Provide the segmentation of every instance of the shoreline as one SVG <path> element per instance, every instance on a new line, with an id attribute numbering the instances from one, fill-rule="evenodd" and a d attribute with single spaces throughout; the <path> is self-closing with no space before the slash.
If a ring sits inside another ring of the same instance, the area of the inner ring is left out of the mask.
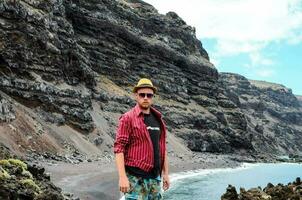
<path id="1" fill-rule="evenodd" d="M 46 170 L 46 172 L 50 174 L 51 180 L 54 184 L 62 189 L 64 193 L 69 193 L 74 195 L 74 197 L 78 197 L 82 200 L 118 200 L 121 198 L 118 189 L 118 177 L 114 160 L 105 162 L 103 161 L 86 162 L 74 164 L 59 162 L 46 162 L 40 163 Z M 208 170 L 211 169 L 222 169 L 229 168 L 233 169 L 240 166 L 245 161 L 256 163 L 256 160 L 249 156 L 231 155 L 204 153 L 197 153 L 191 156 L 187 155 L 179 157 L 170 156 L 169 161 L 170 175 L 172 187 L 173 187 L 172 177 L 178 174 L 186 173 L 190 173 L 196 170 L 200 171 L 204 169 Z M 243 162 L 237 161 L 242 160 Z"/>
<path id="2" fill-rule="evenodd" d="M 54 184 L 62 189 L 64 193 L 73 195 L 74 198 L 78 197 L 82 200 L 120 200 L 121 196 L 118 187 L 118 176 L 114 159 L 109 160 L 102 160 L 90 162 L 82 162 L 78 164 L 74 164 L 61 162 L 49 161 L 40 162 L 39 164 L 42 165 L 50 176 L 51 180 Z M 243 167 L 242 165 L 265 163 L 283 163 L 271 156 L 263 157 L 264 156 L 259 157 L 251 155 L 227 154 L 199 153 L 195 153 L 191 155 L 174 156 L 169 155 L 169 171 L 171 182 L 171 188 L 178 179 L 186 178 L 190 176 L 198 174 L 211 173 L 217 170 L 232 170 Z"/>

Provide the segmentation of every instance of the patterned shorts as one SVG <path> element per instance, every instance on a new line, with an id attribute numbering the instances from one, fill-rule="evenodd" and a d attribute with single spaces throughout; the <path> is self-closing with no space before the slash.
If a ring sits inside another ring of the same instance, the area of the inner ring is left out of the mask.
<path id="1" fill-rule="evenodd" d="M 134 176 L 129 174 L 127 174 L 130 184 L 130 191 L 127 193 L 125 193 L 125 200 L 162 200 L 161 188 L 160 179 L 147 179 L 139 177 Z"/>

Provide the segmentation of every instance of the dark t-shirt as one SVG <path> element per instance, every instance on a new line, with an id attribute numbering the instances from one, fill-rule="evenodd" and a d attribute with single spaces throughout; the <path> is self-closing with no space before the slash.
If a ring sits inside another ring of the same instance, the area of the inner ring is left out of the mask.
<path id="1" fill-rule="evenodd" d="M 159 143 L 161 130 L 160 123 L 156 116 L 151 112 L 150 114 L 144 114 L 144 121 L 148 131 L 153 145 L 154 155 L 154 168 L 149 172 L 147 172 L 139 168 L 130 166 L 126 166 L 126 171 L 131 174 L 137 176 L 145 178 L 155 178 L 159 175 L 161 170 L 160 167 L 160 152 Z"/>

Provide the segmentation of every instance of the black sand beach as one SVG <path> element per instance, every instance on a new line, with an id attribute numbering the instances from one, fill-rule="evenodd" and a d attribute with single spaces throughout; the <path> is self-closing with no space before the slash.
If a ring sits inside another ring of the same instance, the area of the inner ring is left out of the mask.
<path id="1" fill-rule="evenodd" d="M 44 163 L 47 172 L 49 172 L 52 180 L 59 187 L 63 188 L 64 192 L 74 194 L 75 197 L 78 197 L 82 200 L 116 200 L 120 199 L 120 194 L 118 190 L 118 178 L 114 160 L 104 163 L 104 161 L 93 162 L 89 163 L 89 162 L 77 164 L 55 163 Z M 239 160 L 248 160 L 252 162 L 255 160 L 245 157 L 241 157 L 229 155 L 208 154 L 196 154 L 191 157 L 185 157 L 181 158 L 177 157 L 170 157 L 170 174 L 199 169 L 221 168 L 232 167 L 236 167 L 240 165 Z M 170 186 L 173 187 L 173 181 Z"/>

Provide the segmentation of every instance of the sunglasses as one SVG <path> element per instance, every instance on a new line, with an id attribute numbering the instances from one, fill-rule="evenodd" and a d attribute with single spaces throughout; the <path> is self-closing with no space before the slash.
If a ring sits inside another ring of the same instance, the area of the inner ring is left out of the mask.
<path id="1" fill-rule="evenodd" d="M 138 93 L 139 97 L 144 98 L 147 96 L 148 99 L 150 99 L 155 95 L 151 93 Z"/>

